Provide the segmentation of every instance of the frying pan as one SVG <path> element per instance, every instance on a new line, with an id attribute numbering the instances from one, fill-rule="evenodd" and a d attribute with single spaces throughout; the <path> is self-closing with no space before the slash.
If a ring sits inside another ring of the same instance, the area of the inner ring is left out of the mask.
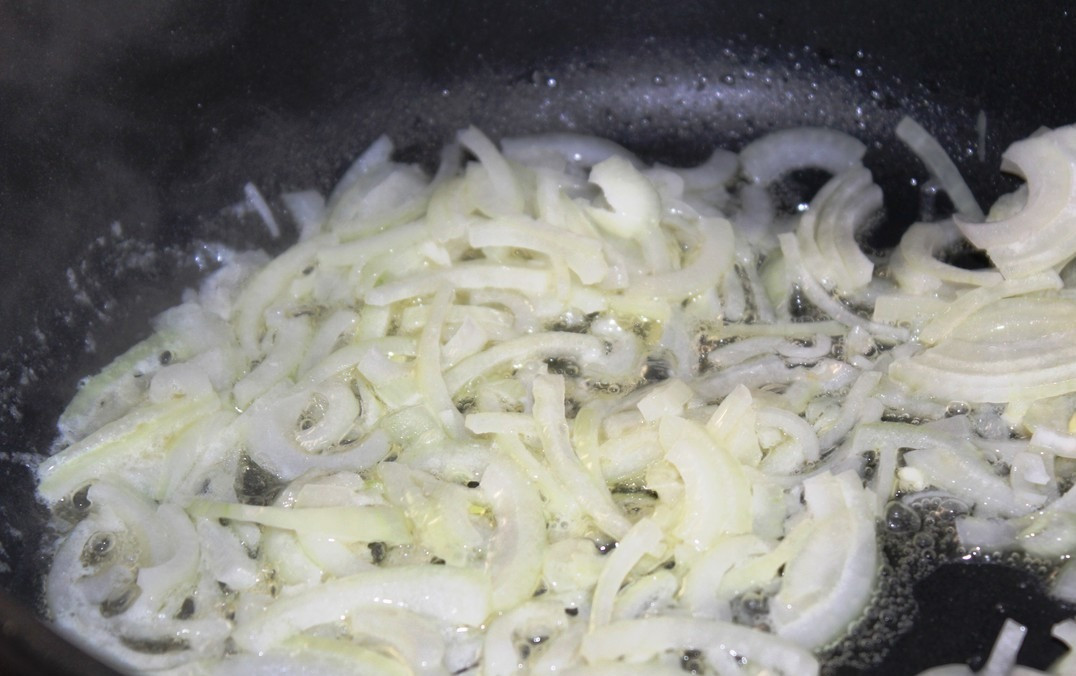
<path id="1" fill-rule="evenodd" d="M 49 448 L 57 416 L 82 376 L 95 371 L 149 331 L 148 319 L 179 300 L 182 289 L 213 268 L 219 245 L 282 251 L 289 235 L 274 241 L 260 223 L 229 210 L 250 180 L 268 196 L 309 186 L 326 190 L 352 158 L 383 131 L 396 141 L 400 159 L 433 165 L 437 150 L 458 129 L 474 123 L 492 137 L 559 129 L 590 133 L 618 140 L 648 160 L 677 164 L 699 163 L 716 146 L 735 149 L 768 130 L 804 124 L 832 126 L 854 134 L 870 145 L 866 161 L 886 192 L 886 222 L 878 243 L 891 245 L 927 199 L 910 180 L 926 178 L 924 169 L 891 136 L 898 118 L 909 113 L 940 138 L 984 204 L 1016 184 L 997 172 L 1001 150 L 1038 127 L 1076 123 L 1076 18 L 1063 4 L 962 1 L 940 3 L 750 2 L 508 2 L 495 0 L 295 3 L 278 0 L 201 3 L 125 0 L 97 3 L 0 1 L 0 410 L 0 666 L 4 673 L 111 673 L 38 622 L 47 528 L 45 510 L 34 501 L 30 462 Z M 894 573 L 912 571 L 897 601 L 878 612 L 867 630 L 831 654 L 831 673 L 905 674 L 948 661 L 981 665 L 1006 615 L 1031 627 L 1020 662 L 1042 668 L 1062 651 L 1047 629 L 1076 610 L 1048 599 L 1034 563 L 1015 558 L 992 563 L 910 558 L 895 540 L 885 549 Z M 987 121 L 984 140 L 976 132 L 980 111 Z"/>

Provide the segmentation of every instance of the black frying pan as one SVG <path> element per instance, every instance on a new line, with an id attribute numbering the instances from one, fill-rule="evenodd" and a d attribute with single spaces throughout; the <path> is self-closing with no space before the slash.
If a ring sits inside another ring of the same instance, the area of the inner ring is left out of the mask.
<path id="1" fill-rule="evenodd" d="M 213 3 L 126 0 L 98 3 L 0 1 L 0 450 L 0 666 L 4 673 L 91 673 L 98 668 L 47 632 L 34 620 L 40 598 L 46 513 L 35 501 L 25 454 L 44 454 L 53 436 L 55 419 L 81 376 L 96 370 L 148 331 L 148 318 L 178 301 L 180 290 L 212 266 L 212 242 L 279 251 L 287 242 L 269 240 L 262 226 L 222 212 L 251 180 L 267 195 L 310 186 L 327 189 L 352 157 L 383 131 L 394 137 L 402 159 L 433 163 L 436 151 L 459 128 L 475 123 L 492 137 L 545 130 L 574 130 L 613 138 L 651 160 L 682 164 L 700 161 L 716 146 L 734 148 L 771 129 L 804 124 L 840 127 L 871 143 L 867 161 L 887 193 L 887 225 L 879 239 L 890 244 L 918 210 L 921 198 L 909 181 L 926 173 L 891 135 L 901 114 L 916 116 L 950 150 L 982 204 L 1016 184 L 996 172 L 1002 149 L 1039 127 L 1076 123 L 1076 16 L 1064 4 L 968 1 L 927 3 L 835 2 L 507 2 L 494 0 L 295 3 L 280 0 Z M 1049 625 L 1076 612 L 1047 599 L 1032 562 L 936 564 L 902 556 L 899 543 L 888 543 L 892 567 L 915 569 L 915 584 L 830 657 L 834 673 L 859 673 L 877 654 L 887 655 L 870 673 L 907 674 L 934 664 L 965 661 L 979 667 L 1006 615 L 1032 627 L 1020 662 L 1045 667 L 1062 649 L 1048 634 Z M 979 156 L 975 123 L 980 110 L 988 120 L 984 158 Z"/>

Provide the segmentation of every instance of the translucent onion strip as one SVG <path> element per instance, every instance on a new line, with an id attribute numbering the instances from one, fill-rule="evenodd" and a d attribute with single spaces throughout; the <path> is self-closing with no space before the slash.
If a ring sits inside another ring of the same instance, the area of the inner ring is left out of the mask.
<path id="1" fill-rule="evenodd" d="M 865 144 L 842 132 L 825 128 L 803 127 L 772 132 L 749 144 L 741 151 L 740 156 L 744 174 L 751 182 L 767 185 L 789 172 L 797 169 L 816 168 L 825 170 L 832 174 L 838 174 L 858 163 L 866 151 Z"/>
<path id="2" fill-rule="evenodd" d="M 325 582 L 318 586 L 277 601 L 263 613 L 239 625 L 233 633 L 236 643 L 243 648 L 255 652 L 262 651 L 313 626 L 338 620 L 368 607 L 392 606 L 435 617 L 452 624 L 478 626 L 487 618 L 490 608 L 490 590 L 487 580 L 479 571 L 444 566 L 432 569 L 422 569 L 413 567 L 381 569 Z"/>
<path id="3" fill-rule="evenodd" d="M 587 662 L 623 660 L 629 663 L 643 662 L 669 650 L 679 651 L 694 649 L 716 657 L 731 650 L 746 658 L 748 662 L 786 676 L 797 675 L 809 676 L 819 672 L 818 662 L 808 651 L 782 639 L 770 637 L 757 630 L 721 621 L 676 617 L 659 617 L 615 622 L 604 626 L 591 633 L 583 640 L 582 653 Z"/>
<path id="4" fill-rule="evenodd" d="M 985 250 L 1002 274 L 1009 278 L 1023 277 L 1061 265 L 1076 256 L 1076 165 L 1076 129 L 1066 127 L 1014 143 L 1003 155 L 1003 169 L 1025 178 L 1028 188 L 1027 205 L 1013 217 L 990 223 L 982 223 L 982 216 L 969 215 L 956 222 L 961 231 L 973 244 Z"/>
<path id="5" fill-rule="evenodd" d="M 937 178 L 956 207 L 959 214 L 971 220 L 982 220 L 983 213 L 956 166 L 937 140 L 911 117 L 904 117 L 896 127 L 895 135 L 917 154 L 927 167 L 931 174 Z"/>

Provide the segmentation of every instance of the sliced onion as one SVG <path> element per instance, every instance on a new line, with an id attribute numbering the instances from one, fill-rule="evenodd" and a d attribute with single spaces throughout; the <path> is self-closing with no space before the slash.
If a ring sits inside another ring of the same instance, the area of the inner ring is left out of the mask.
<path id="1" fill-rule="evenodd" d="M 825 128 L 803 127 L 772 132 L 749 144 L 741 151 L 740 156 L 744 174 L 751 182 L 767 185 L 789 172 L 797 169 L 816 168 L 825 170 L 832 174 L 838 174 L 859 162 L 866 150 L 863 143 L 845 133 Z"/>
<path id="2" fill-rule="evenodd" d="M 990 223 L 981 223 L 982 215 L 968 215 L 956 222 L 962 233 L 974 244 L 985 251 L 1006 278 L 1024 277 L 1059 266 L 1076 256 L 1076 230 L 1072 226 L 1076 213 L 1076 129 L 1062 128 L 1013 144 L 1003 156 L 1003 168 L 1027 180 L 1028 194 L 1026 206 L 1013 217 Z"/>
<path id="3" fill-rule="evenodd" d="M 961 216 L 973 220 L 982 220 L 983 213 L 959 171 L 937 140 L 911 117 L 904 117 L 897 126 L 895 131 L 896 135 L 917 154 L 927 167 L 931 174 L 936 177 L 946 191 Z"/>
<path id="4" fill-rule="evenodd" d="M 434 617 L 453 624 L 478 626 L 489 615 L 490 591 L 487 582 L 478 570 L 443 567 L 422 567 L 386 568 L 325 582 L 316 587 L 279 600 L 268 608 L 266 612 L 237 626 L 232 636 L 240 647 L 256 652 L 262 651 L 313 626 L 338 620 L 367 607 L 394 606 Z"/>
<path id="5" fill-rule="evenodd" d="M 587 635 L 582 646 L 583 657 L 589 662 L 622 660 L 629 663 L 640 663 L 670 650 L 681 651 L 688 649 L 700 650 L 716 658 L 730 650 L 763 668 L 774 669 L 783 674 L 800 674 L 807 676 L 819 673 L 818 661 L 807 651 L 787 641 L 769 636 L 757 630 L 721 621 L 668 616 L 616 622 L 604 626 Z"/>

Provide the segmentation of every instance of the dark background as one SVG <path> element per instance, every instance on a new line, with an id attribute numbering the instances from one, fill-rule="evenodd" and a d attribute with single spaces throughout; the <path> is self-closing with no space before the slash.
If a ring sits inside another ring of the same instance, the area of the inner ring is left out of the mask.
<path id="1" fill-rule="evenodd" d="M 214 266 L 216 244 L 280 250 L 289 240 L 272 241 L 260 222 L 226 213 L 251 180 L 270 198 L 285 190 L 330 186 L 353 157 L 383 132 L 395 139 L 401 159 L 434 163 L 437 149 L 460 128 L 474 123 L 492 137 L 545 130 L 571 130 L 611 137 L 651 160 L 682 164 L 702 161 L 716 145 L 736 149 L 767 130 L 801 124 L 828 125 L 851 132 L 871 144 L 867 162 L 886 191 L 888 241 L 915 216 L 921 199 L 909 180 L 926 172 L 891 136 L 901 115 L 911 114 L 933 132 L 954 157 L 982 204 L 1016 184 L 997 173 L 1001 150 L 1038 127 L 1076 123 L 1076 23 L 1070 3 L 958 2 L 562 2 L 430 1 L 294 3 L 280 0 L 217 2 L 115 0 L 97 3 L 0 1 L 0 516 L 0 616 L 8 659 L 41 660 L 41 652 L 20 653 L 34 630 L 20 612 L 39 603 L 44 511 L 35 503 L 28 461 L 49 448 L 56 418 L 81 376 L 99 368 L 149 330 L 148 318 L 178 301 L 181 291 Z M 1004 606 L 1008 593 L 1037 594 L 1037 582 L 998 582 L 963 565 L 951 586 L 953 618 L 921 617 L 902 657 L 920 662 L 882 668 L 879 673 L 911 673 L 928 664 L 984 657 L 1001 621 L 959 611 L 967 598 Z M 1042 632 L 1043 618 L 1024 651 L 1041 664 L 1061 647 Z M 975 125 L 980 110 L 988 119 L 985 161 L 978 158 Z M 1062 612 L 1034 596 L 1027 606 Z"/>

